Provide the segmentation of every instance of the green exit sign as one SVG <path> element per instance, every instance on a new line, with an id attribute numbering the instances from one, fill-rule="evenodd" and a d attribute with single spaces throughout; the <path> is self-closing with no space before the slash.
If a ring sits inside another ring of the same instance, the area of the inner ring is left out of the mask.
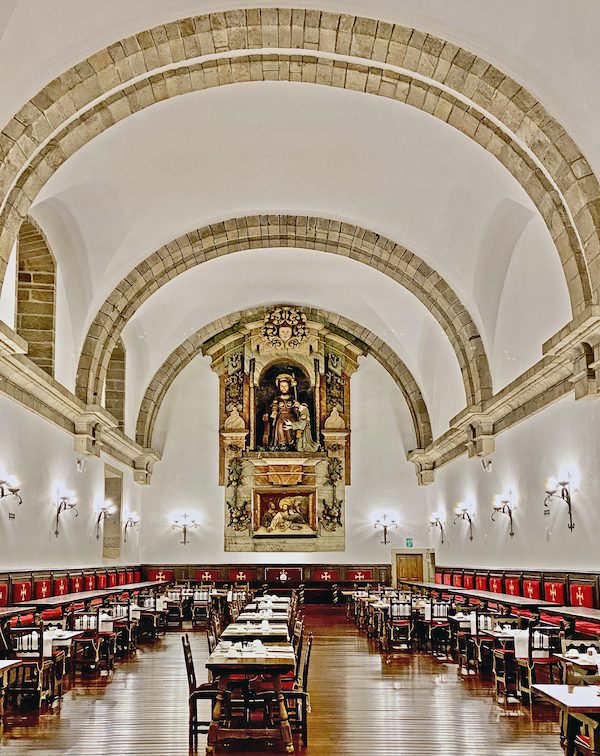
<path id="1" fill-rule="evenodd" d="M 406 547 L 412 548 L 413 546 L 413 538 L 411 537 L 407 537 L 406 540 Z"/>

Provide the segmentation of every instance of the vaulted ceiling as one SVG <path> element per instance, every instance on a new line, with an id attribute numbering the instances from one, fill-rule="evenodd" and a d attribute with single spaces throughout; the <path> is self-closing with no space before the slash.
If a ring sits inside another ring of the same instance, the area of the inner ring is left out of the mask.
<path id="1" fill-rule="evenodd" d="M 252 7 L 253 3 L 187 0 L 105 0 L 101 3 L 56 0 L 51 4 L 14 0 L 0 7 L 0 69 L 10 72 L 0 83 L 0 123 L 9 123 L 8 136 L 20 131 L 9 119 L 31 98 L 59 134 L 32 125 L 6 163 L 16 183 L 4 182 L 6 228 L 19 213 L 29 213 L 44 233 L 57 260 L 61 285 L 57 316 L 57 379 L 89 401 L 76 375 L 98 368 L 88 337 L 112 336 L 97 315 L 118 307 L 114 292 L 125 302 L 131 271 L 185 235 L 252 216 L 309 217 L 360 229 L 364 242 L 325 244 L 257 239 L 210 254 L 202 264 L 186 264 L 119 313 L 117 324 L 128 354 L 126 431 L 134 436 L 139 404 L 156 370 L 182 341 L 215 320 L 246 309 L 276 302 L 292 302 L 346 317 L 389 346 L 415 379 L 427 407 L 434 437 L 442 434 L 457 412 L 509 384 L 541 358 L 541 345 L 595 298 L 596 246 L 585 215 L 597 192 L 588 165 L 600 171 L 600 135 L 589 115 L 600 107 L 600 92 L 594 79 L 600 63 L 596 36 L 600 15 L 596 3 L 580 0 L 576 19 L 559 0 L 488 2 L 431 0 L 319 2 L 319 10 L 358 15 L 416 28 L 448 42 L 423 46 L 423 35 L 409 31 L 402 66 L 367 41 L 373 25 L 354 19 L 354 43 L 342 51 L 343 22 L 332 15 L 304 15 L 304 38 L 282 35 L 287 15 L 265 10 L 275 36 L 228 38 L 215 22 L 198 21 L 191 37 L 199 45 L 162 47 L 154 60 L 117 41 L 193 14 Z M 499 114 L 498 99 L 507 80 L 474 57 L 488 61 L 528 90 L 530 114 L 521 122 L 508 106 Z M 107 52 L 95 58 L 104 95 L 114 88 L 114 101 L 77 88 L 77 77 L 92 70 L 76 64 L 105 47 Z M 70 108 L 51 106 L 52 87 L 36 100 L 36 93 L 72 66 Z M 463 47 L 472 78 L 444 78 L 439 70 Z M 423 296 L 416 294 L 417 274 L 390 254 L 396 244 L 424 270 Z M 588 161 L 539 110 L 536 99 L 566 129 Z M 187 89 L 161 78 L 186 64 Z M 83 140 L 76 129 L 81 108 L 95 108 L 95 119 L 82 120 Z M 19 175 L 17 163 L 30 148 L 32 163 Z M 170 35 L 164 30 L 149 36 L 159 48 Z M 147 68 L 158 76 L 148 100 Z M 131 101 L 121 97 L 124 86 L 132 87 Z M 340 35 L 333 49 L 328 31 Z M 36 164 L 36 149 L 49 156 Z M 210 36 L 212 53 L 200 48 Z M 540 137 L 531 124 L 539 115 Z M 297 5 L 280 0 L 282 10 Z M 131 107 L 136 95 L 144 105 Z"/>

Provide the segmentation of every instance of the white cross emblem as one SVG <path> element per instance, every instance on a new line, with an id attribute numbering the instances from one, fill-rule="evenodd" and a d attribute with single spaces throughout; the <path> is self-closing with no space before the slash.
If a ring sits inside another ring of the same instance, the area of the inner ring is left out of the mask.
<path id="1" fill-rule="evenodd" d="M 245 580 L 246 578 L 246 573 L 241 571 L 236 575 L 236 579 L 239 580 Z"/>
<path id="2" fill-rule="evenodd" d="M 88 590 L 93 590 L 93 576 L 89 576 L 87 579 L 87 586 Z"/>
<path id="3" fill-rule="evenodd" d="M 161 571 L 160 570 L 158 574 L 156 574 L 156 580 L 161 581 L 165 580 L 165 576 L 163 572 Z"/>
<path id="4" fill-rule="evenodd" d="M 509 592 L 511 595 L 514 594 L 515 590 L 514 582 L 513 581 L 509 581 L 508 586 Z"/>
<path id="5" fill-rule="evenodd" d="M 576 593 L 576 597 L 578 601 L 579 606 L 583 606 L 584 595 L 581 586 L 579 586 Z"/>
<path id="6" fill-rule="evenodd" d="M 74 580 L 74 584 L 75 592 L 79 592 L 80 588 L 80 582 L 79 578 L 78 578 Z"/>
<path id="7" fill-rule="evenodd" d="M 65 590 L 64 580 L 63 582 L 62 578 L 59 582 L 59 592 L 62 596 L 64 594 Z"/>
<path id="8" fill-rule="evenodd" d="M 25 601 L 25 600 L 27 596 L 27 589 L 25 584 L 23 584 L 20 591 L 20 595 L 21 601 Z"/>
<path id="9" fill-rule="evenodd" d="M 529 583 L 527 586 L 526 591 L 529 597 L 532 598 L 533 598 L 534 589 L 533 588 L 533 584 Z"/>
<path id="10" fill-rule="evenodd" d="M 46 597 L 47 593 L 47 585 L 45 581 L 43 582 L 42 583 L 41 591 L 41 595 L 44 599 Z"/>
<path id="11" fill-rule="evenodd" d="M 360 571 L 356 573 L 355 578 L 358 581 L 362 581 L 364 578 L 364 574 Z"/>
<path id="12" fill-rule="evenodd" d="M 550 594 L 552 601 L 555 601 L 556 599 L 557 594 L 557 590 L 554 584 L 553 583 L 550 587 Z"/>
<path id="13" fill-rule="evenodd" d="M 329 581 L 331 578 L 330 572 L 326 571 L 322 573 L 322 580 L 327 581 Z"/>
<path id="14" fill-rule="evenodd" d="M 201 578 L 204 580 L 211 580 L 212 576 L 208 571 L 205 571 Z"/>

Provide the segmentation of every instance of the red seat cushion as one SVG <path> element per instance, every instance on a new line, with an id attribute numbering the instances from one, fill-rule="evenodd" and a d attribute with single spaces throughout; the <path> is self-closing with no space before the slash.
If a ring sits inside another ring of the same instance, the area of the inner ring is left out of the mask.
<path id="1" fill-rule="evenodd" d="M 534 665 L 547 665 L 558 664 L 560 660 L 555 657 L 548 657 L 546 658 L 535 658 L 531 660 Z M 527 660 L 527 657 L 518 657 L 519 660 Z"/>
<path id="2" fill-rule="evenodd" d="M 400 620 L 400 619 L 396 620 L 392 620 L 392 625 L 397 626 L 408 626 L 411 624 L 410 620 L 404 619 Z"/>
<path id="3" fill-rule="evenodd" d="M 20 615 L 11 618 L 10 623 L 11 627 L 22 626 L 27 626 L 35 624 L 34 618 L 34 614 L 28 614 L 24 615 Z"/>
<path id="4" fill-rule="evenodd" d="M 51 609 L 43 610 L 41 614 L 41 619 L 44 621 L 54 619 L 62 619 L 62 609 L 59 607 Z"/>
<path id="5" fill-rule="evenodd" d="M 587 750 L 591 751 L 591 739 L 587 736 L 578 734 L 575 739 L 575 746 L 579 748 L 587 749 Z"/>
<path id="6" fill-rule="evenodd" d="M 546 613 L 542 613 L 540 616 L 540 620 L 545 623 L 559 626 L 562 622 L 562 617 L 554 615 L 550 615 Z"/>
<path id="7" fill-rule="evenodd" d="M 596 636 L 600 635 L 600 625 L 592 622 L 584 621 L 576 621 L 575 626 L 576 632 L 584 633 L 584 634 Z"/>

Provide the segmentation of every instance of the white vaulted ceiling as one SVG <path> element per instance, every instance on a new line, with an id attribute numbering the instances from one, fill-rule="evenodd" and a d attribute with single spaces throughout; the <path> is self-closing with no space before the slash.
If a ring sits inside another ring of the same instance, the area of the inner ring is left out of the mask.
<path id="1" fill-rule="evenodd" d="M 467 307 L 482 336 L 497 391 L 541 357 L 540 345 L 570 319 L 569 298 L 557 253 L 541 216 L 521 186 L 493 156 L 452 127 L 409 106 L 380 97 L 310 84 L 265 82 L 230 85 L 184 95 L 153 105 L 101 133 L 60 167 L 39 194 L 30 212 L 46 234 L 58 262 L 65 293 L 57 342 L 57 378 L 72 390 L 82 341 L 97 311 L 111 291 L 134 266 L 170 240 L 205 225 L 234 217 L 265 213 L 317 216 L 350 222 L 383 235 L 413 251 L 444 277 Z M 439 324 L 416 298 L 383 274 L 338 256 L 299 250 L 262 250 L 236 253 L 186 272 L 145 302 L 123 333 L 129 359 L 127 431 L 133 433 L 137 405 L 154 371 L 180 342 L 211 320 L 246 307 L 283 301 L 313 306 L 345 315 L 382 337 L 404 361 L 421 387 L 436 435 L 445 432 L 450 418 L 464 407 L 465 397 L 457 359 Z M 568 128 L 593 165 L 600 170 L 600 136 L 589 114 L 600 108 L 596 74 L 600 67 L 596 33 L 600 19 L 596 3 L 578 0 L 576 17 L 558 0 L 509 0 L 499 3 L 470 0 L 353 0 L 323 3 L 318 7 L 392 21 L 434 33 L 483 56 L 526 86 Z M 184 0 L 55 0 L 51 3 L 17 0 L 0 6 L 0 70 L 8 73 L 0 81 L 0 121 L 4 121 L 52 78 L 94 51 L 158 23 L 225 8 L 252 7 L 255 3 Z M 590 66 L 573 70 L 573 52 Z M 281 0 L 281 8 L 299 5 Z"/>

